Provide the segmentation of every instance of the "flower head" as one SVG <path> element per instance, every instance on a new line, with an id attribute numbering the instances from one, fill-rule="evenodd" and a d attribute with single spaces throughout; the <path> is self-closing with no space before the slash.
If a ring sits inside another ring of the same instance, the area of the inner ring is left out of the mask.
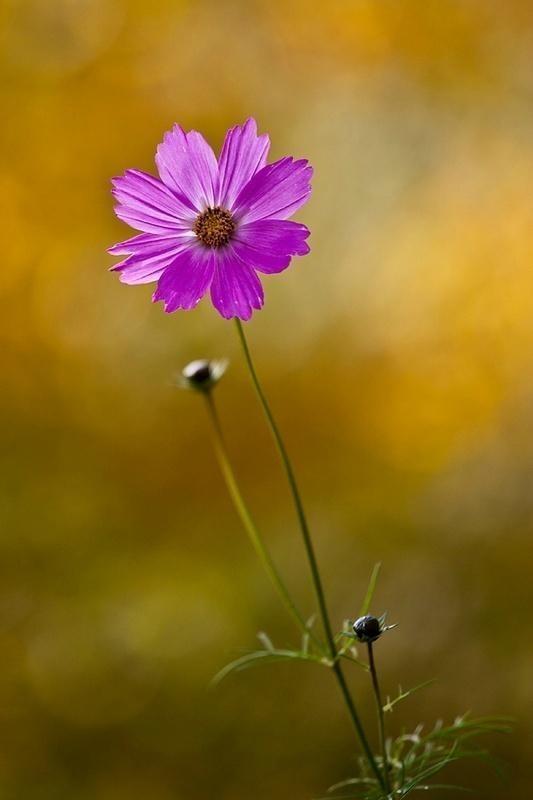
<path id="1" fill-rule="evenodd" d="M 141 233 L 110 248 L 109 253 L 128 256 L 111 269 L 118 271 L 122 282 L 129 284 L 158 282 L 153 301 L 163 301 L 166 312 L 194 308 L 208 291 L 214 306 L 223 317 L 247 320 L 263 305 L 263 289 L 257 273 L 273 274 L 287 269 L 294 255 L 304 255 L 309 252 L 307 227 L 288 219 L 310 197 L 312 169 L 306 161 L 287 157 L 267 165 L 266 161 L 270 143 L 267 135 L 258 136 L 255 120 L 250 119 L 243 125 L 228 130 L 218 161 L 202 135 L 195 131 L 186 132 L 178 125 L 164 135 L 155 158 L 159 179 L 139 170 L 127 170 L 124 175 L 113 180 L 113 194 L 117 202 L 115 212 L 119 218 Z"/>

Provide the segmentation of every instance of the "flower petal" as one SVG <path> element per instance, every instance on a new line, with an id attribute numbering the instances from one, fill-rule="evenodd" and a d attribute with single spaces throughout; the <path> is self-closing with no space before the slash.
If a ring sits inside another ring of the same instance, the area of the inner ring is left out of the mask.
<path id="1" fill-rule="evenodd" d="M 233 209 L 236 216 L 241 218 L 243 223 L 248 223 L 260 219 L 286 219 L 307 201 L 311 193 L 310 181 L 312 174 L 312 169 L 305 159 L 294 161 L 291 157 L 287 157 L 264 167 L 256 173 L 238 195 Z"/>
<path id="2" fill-rule="evenodd" d="M 119 280 L 123 283 L 129 285 L 136 285 L 152 283 L 158 280 L 172 259 L 171 258 L 168 262 L 157 264 L 142 262 L 132 265 L 130 265 L 125 261 L 113 268 L 119 271 Z"/>
<path id="3" fill-rule="evenodd" d="M 183 204 L 161 181 L 147 173 L 137 170 L 127 170 L 124 175 L 112 179 L 113 188 L 112 193 L 118 202 L 115 211 L 117 216 L 132 227 L 145 232 L 167 234 L 190 228 L 191 222 L 194 218 L 194 213 Z"/>
<path id="4" fill-rule="evenodd" d="M 153 302 L 164 300 L 165 312 L 169 313 L 181 308 L 187 310 L 195 307 L 207 291 L 212 281 L 215 268 L 215 251 L 198 246 L 190 246 L 179 254 L 163 273 L 159 280 L 157 289 L 153 296 Z"/>
<path id="5" fill-rule="evenodd" d="M 133 254 L 148 255 L 152 255 L 172 247 L 180 241 L 194 238 L 193 232 L 181 232 L 169 235 L 144 233 L 118 243 L 108 248 L 107 252 L 113 255 Z"/>
<path id="6" fill-rule="evenodd" d="M 110 271 L 119 271 L 121 282 L 128 284 L 150 283 L 159 279 L 165 269 L 175 261 L 176 256 L 191 246 L 190 240 L 183 240 L 175 239 L 172 245 L 162 243 L 158 248 L 154 245 L 151 250 L 147 248 L 142 252 L 131 254 L 126 259 L 112 267 Z"/>
<path id="7" fill-rule="evenodd" d="M 254 118 L 249 118 L 243 126 L 236 126 L 228 130 L 224 142 L 219 159 L 219 187 L 217 204 L 225 208 L 230 209 L 241 190 L 257 171 L 265 165 L 270 143 L 268 135 L 257 136 L 257 126 Z"/>
<path id="8" fill-rule="evenodd" d="M 264 297 L 261 282 L 253 269 L 241 259 L 231 246 L 217 251 L 215 272 L 211 288 L 211 297 L 213 304 L 222 316 L 227 319 L 237 317 L 245 321 L 251 318 L 254 309 L 259 309 L 263 306 Z"/>
<path id="9" fill-rule="evenodd" d="M 185 132 L 180 126 L 175 125 L 172 130 L 165 134 L 162 143 L 158 146 L 155 160 L 162 181 L 195 211 L 202 211 L 209 206 L 214 207 L 218 181 L 218 166 L 214 153 L 201 134 L 196 131 Z"/>
<path id="10" fill-rule="evenodd" d="M 306 255 L 310 250 L 306 240 L 310 233 L 309 229 L 304 225 L 290 221 L 278 220 L 259 220 L 251 223 L 239 226 L 234 243 L 234 247 L 241 259 L 254 268 L 266 273 L 277 273 L 288 267 L 293 255 Z"/>

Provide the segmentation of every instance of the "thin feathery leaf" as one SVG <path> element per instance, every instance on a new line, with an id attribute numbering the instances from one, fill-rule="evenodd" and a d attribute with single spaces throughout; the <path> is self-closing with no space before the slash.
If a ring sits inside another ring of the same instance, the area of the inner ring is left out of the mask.
<path id="1" fill-rule="evenodd" d="M 431 779 L 454 763 L 468 759 L 484 762 L 496 768 L 487 750 L 476 745 L 474 739 L 488 734 L 509 732 L 509 719 L 504 717 L 488 717 L 476 719 L 465 715 L 455 719 L 451 725 L 446 725 L 440 720 L 425 734 L 422 725 L 418 725 L 412 733 L 403 732 L 389 743 L 387 763 L 395 800 L 407 797 L 416 791 L 446 790 L 469 791 L 464 787 L 443 783 L 431 783 Z M 330 788 L 328 800 L 348 800 L 353 797 L 362 800 L 389 800 L 376 780 L 367 771 L 360 761 L 360 772 L 357 777 L 340 782 Z M 382 756 L 377 756 L 377 762 L 380 769 L 384 767 Z M 400 696 L 406 694 L 400 689 Z"/>
<path id="2" fill-rule="evenodd" d="M 327 792 L 330 793 L 338 790 L 347 786 L 363 784 L 374 784 L 376 779 L 370 778 L 350 778 L 335 784 L 328 788 Z"/>
<path id="3" fill-rule="evenodd" d="M 266 632 L 260 631 L 257 635 L 258 639 L 266 650 L 273 651 L 275 649 L 273 644 Z"/>
<path id="4" fill-rule="evenodd" d="M 359 617 L 367 615 L 374 596 L 381 567 L 381 562 L 377 562 L 374 566 L 371 574 L 366 594 L 361 608 L 359 613 Z"/>
<path id="5" fill-rule="evenodd" d="M 235 672 L 239 672 L 258 665 L 283 661 L 297 660 L 315 663 L 321 663 L 321 659 L 312 655 L 297 651 L 274 649 L 265 649 L 251 652 L 235 660 L 227 665 L 218 672 L 210 682 L 211 688 L 216 688 L 226 677 Z"/>
<path id="6" fill-rule="evenodd" d="M 401 686 L 398 687 L 398 696 L 392 700 L 388 695 L 387 701 L 383 707 L 383 711 L 388 712 L 392 712 L 393 709 L 397 704 L 406 699 L 416 692 L 434 683 L 435 679 L 431 679 L 415 686 L 408 690 L 403 691 Z"/>
<path id="7" fill-rule="evenodd" d="M 339 653 L 340 657 L 353 663 L 362 668 L 367 672 L 369 671 L 369 667 L 367 663 L 361 661 L 356 657 L 347 651 Z"/>
<path id="8" fill-rule="evenodd" d="M 474 793 L 474 790 L 464 787 L 460 785 L 450 784 L 431 784 L 427 785 L 423 785 L 416 788 L 424 791 L 433 790 L 441 790 L 458 791 L 468 793 Z"/>

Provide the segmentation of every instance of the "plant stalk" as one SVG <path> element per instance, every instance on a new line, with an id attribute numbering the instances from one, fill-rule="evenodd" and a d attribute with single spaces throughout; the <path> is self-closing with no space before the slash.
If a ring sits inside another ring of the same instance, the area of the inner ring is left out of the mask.
<path id="1" fill-rule="evenodd" d="M 227 488 L 236 510 L 246 531 L 259 559 L 286 608 L 304 634 L 309 635 L 322 652 L 324 646 L 312 632 L 294 603 L 286 586 L 278 571 L 257 527 L 240 489 L 237 479 L 230 460 L 216 405 L 211 391 L 207 390 L 204 394 L 208 412 L 212 425 L 215 451 Z"/>
<path id="2" fill-rule="evenodd" d="M 321 618 L 326 637 L 333 670 L 353 724 L 355 728 L 369 765 L 384 791 L 386 786 L 369 744 L 344 675 L 342 667 L 337 656 L 337 650 L 327 607 L 325 595 L 312 540 L 303 504 L 292 465 L 282 437 L 256 372 L 241 321 L 236 317 L 237 331 L 251 379 L 277 448 L 285 471 L 294 503 L 308 561 Z"/>
<path id="3" fill-rule="evenodd" d="M 375 662 L 372 642 L 368 642 L 367 645 L 368 650 L 369 666 L 377 710 L 379 736 L 383 762 L 383 772 L 386 790 L 389 795 L 392 791 L 390 781 L 388 756 L 387 754 L 384 715 L 383 706 Z"/>

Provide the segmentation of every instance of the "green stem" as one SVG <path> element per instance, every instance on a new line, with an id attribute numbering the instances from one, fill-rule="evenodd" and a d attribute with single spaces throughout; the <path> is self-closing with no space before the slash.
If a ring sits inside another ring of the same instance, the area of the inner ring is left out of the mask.
<path id="1" fill-rule="evenodd" d="M 367 642 L 369 662 L 369 666 L 377 709 L 379 736 L 383 762 L 383 770 L 386 790 L 389 795 L 392 790 L 390 782 L 386 744 L 385 725 L 382 699 L 375 664 L 373 648 L 373 642 Z"/>
<path id="2" fill-rule="evenodd" d="M 246 362 L 255 390 L 271 431 L 285 471 L 294 503 L 310 568 L 314 588 L 326 637 L 333 670 L 340 688 L 350 716 L 369 764 L 381 786 L 385 790 L 385 784 L 369 744 L 348 686 L 344 674 L 341 664 L 337 656 L 337 650 L 327 607 L 325 595 L 312 540 L 303 504 L 291 462 L 280 432 L 258 378 L 241 321 L 236 317 L 236 326 Z"/>
<path id="3" fill-rule="evenodd" d="M 212 423 L 216 455 L 232 501 L 255 550 L 272 583 L 279 594 L 286 608 L 299 627 L 306 635 L 310 636 L 322 652 L 324 646 L 312 632 L 295 605 L 283 580 L 279 574 L 271 556 L 263 541 L 241 492 L 230 460 L 215 402 L 211 391 L 207 390 L 204 394 L 210 419 Z"/>

